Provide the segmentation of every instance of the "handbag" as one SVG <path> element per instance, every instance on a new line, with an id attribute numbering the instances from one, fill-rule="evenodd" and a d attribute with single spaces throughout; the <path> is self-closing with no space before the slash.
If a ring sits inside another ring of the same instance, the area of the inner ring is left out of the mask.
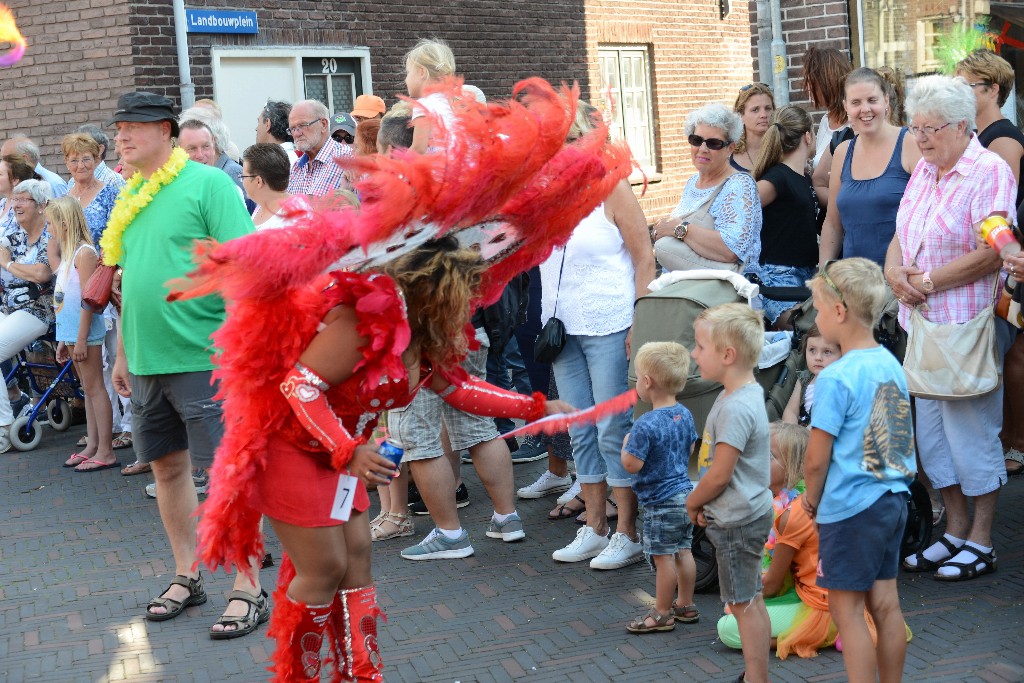
<path id="1" fill-rule="evenodd" d="M 654 249 L 656 258 L 666 272 L 685 270 L 706 269 L 728 270 L 734 272 L 740 272 L 741 264 L 712 260 L 697 254 L 689 245 L 673 236 L 665 236 L 655 242 Z M 707 210 L 723 189 L 726 182 L 722 182 L 704 203 L 696 208 L 679 216 L 682 220 L 697 223 L 703 227 L 714 229 L 715 219 Z"/>
<path id="2" fill-rule="evenodd" d="M 1000 386 L 1001 376 L 996 337 L 994 307 L 990 304 L 967 323 L 942 324 L 927 320 L 915 306 L 910 313 L 909 336 L 903 365 L 909 393 L 916 397 L 935 400 L 964 400 L 988 394 Z M 997 276 L 996 287 L 1000 284 Z"/>
<path id="3" fill-rule="evenodd" d="M 564 266 L 565 250 L 563 249 L 555 300 L 555 304 L 552 317 L 545 324 L 535 340 L 534 351 L 534 360 L 539 363 L 552 363 L 558 356 L 564 347 L 566 340 L 566 331 L 563 322 L 556 317 L 558 300 L 558 291 Z"/>
<path id="4" fill-rule="evenodd" d="M 112 285 L 116 266 L 103 265 L 102 258 L 93 273 L 89 278 L 82 293 L 82 303 L 97 313 L 102 313 L 109 303 L 112 289 Z"/>

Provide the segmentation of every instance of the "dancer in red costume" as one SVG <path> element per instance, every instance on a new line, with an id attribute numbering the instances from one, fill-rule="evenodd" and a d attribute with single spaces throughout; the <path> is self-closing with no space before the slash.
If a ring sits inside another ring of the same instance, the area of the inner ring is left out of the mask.
<path id="1" fill-rule="evenodd" d="M 220 291 L 228 302 L 228 320 L 215 337 L 227 428 L 211 474 L 212 486 L 200 525 L 201 555 L 208 565 L 243 566 L 263 551 L 257 521 L 266 513 L 287 554 L 278 582 L 271 632 L 278 640 L 273 669 L 279 682 L 320 680 L 322 639 L 326 633 L 335 656 L 333 681 L 383 681 L 376 637 L 377 604 L 371 575 L 367 488 L 386 482 L 397 471 L 367 443 L 380 411 L 407 404 L 421 387 L 435 391 L 448 403 L 468 412 L 533 420 L 569 408 L 564 404 L 504 391 L 466 374 L 459 366 L 471 342 L 465 327 L 473 308 L 495 301 L 510 277 L 542 261 L 629 171 L 628 150 L 607 144 L 604 129 L 568 146 L 562 144 L 575 112 L 576 91 L 557 92 L 537 78 L 518 84 L 511 103 L 482 105 L 460 95 L 458 82 L 446 84 L 459 132 L 438 155 L 399 154 L 345 162 L 364 180 L 356 187 L 363 203 L 301 219 L 296 227 L 262 233 L 200 249 L 201 266 L 182 287 L 185 297 Z"/>

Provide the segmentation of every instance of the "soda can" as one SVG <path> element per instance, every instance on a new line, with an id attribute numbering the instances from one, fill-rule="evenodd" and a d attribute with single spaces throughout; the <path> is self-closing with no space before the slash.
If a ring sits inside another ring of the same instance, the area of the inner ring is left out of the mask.
<path id="1" fill-rule="evenodd" d="M 377 453 L 391 461 L 397 469 L 400 464 L 404 455 L 404 449 L 402 445 L 390 439 L 381 443 Z"/>

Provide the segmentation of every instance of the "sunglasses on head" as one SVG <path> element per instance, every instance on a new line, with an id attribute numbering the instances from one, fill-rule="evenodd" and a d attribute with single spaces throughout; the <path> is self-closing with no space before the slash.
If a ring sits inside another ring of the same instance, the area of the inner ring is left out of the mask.
<path id="1" fill-rule="evenodd" d="M 742 86 L 739 90 L 739 92 L 745 92 L 752 88 L 756 86 L 760 86 L 769 90 L 772 90 L 772 86 L 760 82 L 756 82 L 758 83 L 753 83 Z"/>
<path id="2" fill-rule="evenodd" d="M 688 142 L 695 147 L 700 147 L 702 144 L 707 146 L 708 150 L 716 151 L 721 150 L 730 144 L 724 140 L 716 138 L 704 138 L 694 134 L 688 135 Z"/>
<path id="3" fill-rule="evenodd" d="M 841 290 L 832 279 L 827 272 L 829 267 L 838 261 L 838 259 L 834 259 L 826 262 L 820 272 L 821 277 L 826 284 L 837 296 L 840 302 L 844 306 L 846 306 L 845 299 Z"/>

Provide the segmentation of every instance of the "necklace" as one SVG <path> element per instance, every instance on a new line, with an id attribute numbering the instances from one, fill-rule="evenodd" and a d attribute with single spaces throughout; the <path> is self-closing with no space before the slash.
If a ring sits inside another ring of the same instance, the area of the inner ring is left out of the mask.
<path id="1" fill-rule="evenodd" d="M 124 233 L 137 216 L 154 198 L 161 189 L 175 179 L 184 168 L 188 160 L 188 155 L 180 148 L 174 148 L 167 162 L 148 179 L 144 179 L 139 172 L 135 173 L 120 192 L 100 241 L 100 245 L 104 264 L 111 265 L 118 263 L 123 255 L 122 241 Z"/>

